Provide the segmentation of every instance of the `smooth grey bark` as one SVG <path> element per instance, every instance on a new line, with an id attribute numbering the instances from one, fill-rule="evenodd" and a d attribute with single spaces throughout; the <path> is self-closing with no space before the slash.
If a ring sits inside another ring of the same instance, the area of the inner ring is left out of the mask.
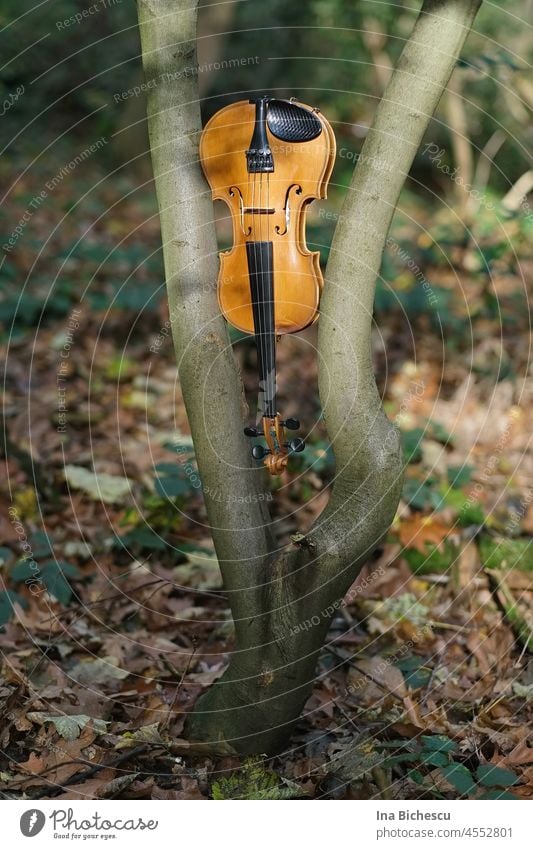
<path id="1" fill-rule="evenodd" d="M 337 224 L 327 268 L 319 325 L 319 390 L 327 428 L 335 455 L 336 475 L 329 504 L 299 545 L 276 550 L 261 492 L 262 473 L 250 468 L 249 445 L 241 434 L 246 415 L 243 390 L 216 298 L 217 250 L 211 199 L 198 162 L 198 141 L 201 128 L 195 54 L 196 9 L 183 0 L 137 0 L 147 91 L 150 140 L 160 214 L 172 328 L 183 395 L 189 418 L 213 538 L 235 622 L 236 646 L 225 675 L 200 699 L 186 726 L 189 737 L 212 743 L 223 741 L 240 753 L 272 753 L 284 746 L 312 687 L 318 653 L 323 644 L 332 615 L 361 568 L 388 529 L 399 501 L 402 479 L 402 464 L 398 432 L 385 416 L 374 380 L 370 346 L 374 293 L 385 242 L 398 197 L 424 133 L 448 81 L 481 0 L 426 0 L 377 110 Z M 250 496 L 247 502 L 235 503 L 234 496 Z"/>

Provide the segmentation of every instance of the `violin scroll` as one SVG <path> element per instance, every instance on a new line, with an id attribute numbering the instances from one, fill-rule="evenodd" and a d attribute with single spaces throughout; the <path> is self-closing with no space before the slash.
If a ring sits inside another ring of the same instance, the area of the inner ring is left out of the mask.
<path id="1" fill-rule="evenodd" d="M 266 447 L 259 444 L 254 445 L 252 449 L 252 456 L 257 460 L 263 460 L 265 466 L 272 475 L 279 475 L 285 470 L 290 454 L 302 452 L 305 448 L 305 443 L 301 438 L 296 437 L 287 442 L 284 429 L 295 430 L 299 428 L 299 421 L 293 417 L 283 421 L 277 413 L 274 417 L 263 416 L 263 425 L 262 429 L 250 426 L 244 428 L 245 435 L 250 437 L 263 436 L 266 443 Z"/>

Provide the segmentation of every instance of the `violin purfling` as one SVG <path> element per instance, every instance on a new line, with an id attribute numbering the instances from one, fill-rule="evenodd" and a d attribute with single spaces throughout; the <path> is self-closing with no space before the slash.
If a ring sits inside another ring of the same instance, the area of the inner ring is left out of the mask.
<path id="1" fill-rule="evenodd" d="M 276 385 L 276 339 L 282 335 L 303 330 L 318 319 L 320 295 L 323 287 L 318 251 L 309 251 L 305 239 L 305 212 L 312 199 L 324 198 L 335 158 L 335 139 L 331 126 L 319 111 L 299 102 L 262 96 L 248 101 L 239 101 L 223 108 L 210 119 L 202 133 L 200 145 L 201 164 L 215 200 L 223 200 L 230 209 L 233 227 L 233 248 L 221 252 L 217 291 L 220 308 L 226 320 L 241 331 L 254 335 L 258 354 L 259 388 L 259 414 L 257 426 L 245 427 L 245 435 L 252 437 L 264 436 L 265 445 L 255 444 L 252 450 L 254 458 L 261 459 L 272 474 L 277 475 L 285 469 L 290 453 L 303 451 L 304 441 L 298 438 L 287 441 L 284 429 L 297 430 L 300 424 L 296 418 L 282 419 L 277 410 Z"/>

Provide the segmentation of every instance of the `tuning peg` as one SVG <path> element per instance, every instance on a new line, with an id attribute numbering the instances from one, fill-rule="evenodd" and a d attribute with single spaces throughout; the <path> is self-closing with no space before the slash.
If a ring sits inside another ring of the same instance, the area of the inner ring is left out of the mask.
<path id="1" fill-rule="evenodd" d="M 265 459 L 263 458 L 272 452 L 260 445 L 254 445 L 252 449 L 252 455 L 254 459 L 258 460 Z"/>
<path id="2" fill-rule="evenodd" d="M 244 434 L 248 437 L 255 437 L 263 435 L 263 430 L 259 428 L 252 426 L 245 426 L 244 429 Z"/>
<path id="3" fill-rule="evenodd" d="M 298 430 L 300 426 L 299 420 L 295 418 L 289 418 L 281 422 L 283 426 L 290 430 Z"/>
<path id="4" fill-rule="evenodd" d="M 302 452 L 305 448 L 305 442 L 300 438 L 296 437 L 288 443 L 289 450 L 294 453 L 298 453 Z"/>

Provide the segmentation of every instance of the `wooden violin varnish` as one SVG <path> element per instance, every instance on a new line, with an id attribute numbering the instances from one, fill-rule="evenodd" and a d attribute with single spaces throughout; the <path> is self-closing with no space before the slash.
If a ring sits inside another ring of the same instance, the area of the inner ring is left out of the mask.
<path id="1" fill-rule="evenodd" d="M 284 429 L 298 430 L 298 419 L 282 419 L 277 410 L 276 389 L 276 337 L 302 330 L 318 319 L 320 296 L 323 284 L 318 251 L 310 251 L 305 244 L 305 215 L 308 204 L 315 199 L 324 198 L 333 166 L 336 146 L 332 128 L 320 112 L 302 103 L 263 96 L 247 101 L 238 101 L 218 111 L 205 126 L 200 143 L 200 159 L 215 200 L 224 200 L 230 208 L 233 226 L 233 248 L 221 253 L 217 290 L 221 310 L 227 321 L 242 331 L 254 335 L 258 352 L 260 425 L 245 428 L 246 436 L 263 436 L 266 444 L 253 446 L 252 452 L 275 476 L 285 470 L 290 452 L 301 452 L 305 446 L 299 437 L 287 442 Z"/>

